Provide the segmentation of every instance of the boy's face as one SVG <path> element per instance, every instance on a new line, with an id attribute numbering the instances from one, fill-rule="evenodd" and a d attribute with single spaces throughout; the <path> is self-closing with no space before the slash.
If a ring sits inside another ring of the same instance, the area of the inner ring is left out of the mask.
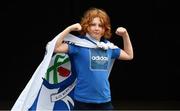
<path id="1" fill-rule="evenodd" d="M 100 39 L 104 34 L 105 29 L 104 28 L 103 24 L 101 22 L 99 17 L 95 17 L 92 21 L 89 27 L 88 28 L 88 33 L 89 35 L 97 40 L 101 40 Z"/>

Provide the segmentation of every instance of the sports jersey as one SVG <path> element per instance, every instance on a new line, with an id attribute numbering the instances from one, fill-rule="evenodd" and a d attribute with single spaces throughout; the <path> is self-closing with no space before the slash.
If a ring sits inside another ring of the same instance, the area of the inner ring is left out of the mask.
<path id="1" fill-rule="evenodd" d="M 73 75 L 74 73 L 77 77 L 77 82 L 74 93 L 74 99 L 78 101 L 89 103 L 102 103 L 106 102 L 111 101 L 111 97 L 109 79 L 108 81 L 109 75 L 110 64 L 112 61 L 112 59 L 115 59 L 119 57 L 120 53 L 120 48 L 112 49 L 105 50 L 100 48 L 88 48 L 77 46 L 73 44 L 69 44 L 68 47 L 68 53 L 71 63 L 71 70 Z M 83 37 L 86 38 L 86 37 L 87 36 Z"/>

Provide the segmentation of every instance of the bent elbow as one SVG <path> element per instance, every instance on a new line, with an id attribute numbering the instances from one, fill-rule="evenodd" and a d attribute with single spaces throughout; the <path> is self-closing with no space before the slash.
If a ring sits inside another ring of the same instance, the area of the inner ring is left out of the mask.
<path id="1" fill-rule="evenodd" d="M 128 59 L 128 60 L 132 60 L 134 57 L 134 55 L 130 55 Z"/>
<path id="2" fill-rule="evenodd" d="M 58 50 L 55 46 L 54 51 L 56 54 L 58 51 Z"/>
<path id="3" fill-rule="evenodd" d="M 123 56 L 125 57 L 121 56 L 117 59 L 122 60 L 131 60 L 135 57 L 131 56 Z"/>
<path id="4" fill-rule="evenodd" d="M 132 55 L 131 58 L 130 56 L 128 60 L 133 60 L 134 57 Z"/>

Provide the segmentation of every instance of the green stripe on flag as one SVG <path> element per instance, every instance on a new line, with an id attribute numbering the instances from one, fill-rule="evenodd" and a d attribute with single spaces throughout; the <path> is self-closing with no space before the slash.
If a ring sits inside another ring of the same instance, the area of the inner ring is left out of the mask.
<path id="1" fill-rule="evenodd" d="M 68 62 L 69 60 L 68 56 L 66 59 L 65 56 L 59 55 L 58 54 L 55 58 L 54 63 L 51 67 L 48 68 L 46 75 L 46 80 L 49 81 L 51 80 L 49 80 L 50 78 L 50 72 L 53 71 L 53 82 L 54 84 L 58 83 L 58 77 L 57 70 L 59 66 Z M 59 59 L 62 59 L 60 60 L 65 59 L 62 61 L 58 62 Z"/>

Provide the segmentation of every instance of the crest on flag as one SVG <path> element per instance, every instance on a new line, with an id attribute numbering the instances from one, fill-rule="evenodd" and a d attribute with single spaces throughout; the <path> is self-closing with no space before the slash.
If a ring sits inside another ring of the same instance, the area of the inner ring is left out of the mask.
<path id="1" fill-rule="evenodd" d="M 63 53 L 58 53 L 53 55 L 46 73 L 45 78 L 43 78 L 43 82 L 35 101 L 34 102 L 32 106 L 31 106 L 29 110 L 69 110 L 73 108 L 74 104 L 73 97 L 73 93 L 74 87 L 76 83 L 76 76 L 71 74 L 70 69 L 71 67 L 68 55 Z"/>

